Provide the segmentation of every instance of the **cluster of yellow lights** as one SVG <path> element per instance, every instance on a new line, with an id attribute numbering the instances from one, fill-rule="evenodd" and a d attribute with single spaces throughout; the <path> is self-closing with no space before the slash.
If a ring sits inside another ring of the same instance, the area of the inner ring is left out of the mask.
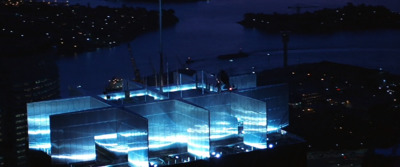
<path id="1" fill-rule="evenodd" d="M 24 2 L 21 0 L 7 0 L 9 1 L 5 2 L 5 5 L 18 6 L 22 4 Z"/>

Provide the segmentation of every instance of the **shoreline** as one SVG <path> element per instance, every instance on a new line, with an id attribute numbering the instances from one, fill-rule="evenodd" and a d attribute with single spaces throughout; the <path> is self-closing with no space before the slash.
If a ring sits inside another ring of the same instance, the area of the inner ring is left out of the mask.
<path id="1" fill-rule="evenodd" d="M 302 34 L 333 33 L 343 31 L 359 31 L 368 30 L 391 29 L 400 29 L 400 13 L 392 12 L 388 8 L 381 6 L 354 5 L 352 3 L 348 3 L 347 5 L 341 8 L 329 9 L 325 8 L 325 9 L 315 11 L 311 13 L 310 12 L 291 14 L 280 14 L 276 13 L 272 14 L 254 13 L 248 13 L 244 14 L 244 19 L 237 23 L 246 28 L 255 28 L 261 31 L 272 32 L 280 32 L 284 31 Z"/>
<path id="2" fill-rule="evenodd" d="M 101 6 L 93 8 L 77 5 L 68 6 L 62 5 L 49 5 L 46 3 L 28 3 L 14 7 L 2 4 L 0 7 L 0 21 L 4 26 L 0 28 L 0 34 L 3 38 L 0 41 L 1 46 L 0 51 L 4 53 L 3 57 L 12 56 L 21 56 L 31 54 L 39 54 L 50 50 L 54 50 L 61 55 L 69 55 L 96 50 L 98 48 L 104 48 L 118 46 L 119 44 L 131 41 L 141 35 L 158 29 L 158 11 L 154 11 L 143 8 L 124 7 L 120 8 L 112 8 Z M 174 26 L 179 20 L 175 15 L 173 10 L 163 10 L 163 26 L 168 27 Z"/>

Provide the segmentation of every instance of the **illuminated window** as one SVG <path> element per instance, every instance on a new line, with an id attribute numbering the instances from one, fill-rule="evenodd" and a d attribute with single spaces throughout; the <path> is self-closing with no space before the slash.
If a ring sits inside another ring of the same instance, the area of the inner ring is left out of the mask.
<path id="1" fill-rule="evenodd" d="M 20 143 L 22 144 L 18 144 L 17 147 L 25 147 L 27 145 L 24 143 Z"/>
<path id="2" fill-rule="evenodd" d="M 27 139 L 24 137 L 16 139 L 17 142 L 24 141 Z"/>
<path id="3" fill-rule="evenodd" d="M 25 150 L 17 150 L 17 154 L 20 154 L 25 152 Z"/>
<path id="4" fill-rule="evenodd" d="M 16 129 L 16 130 L 25 129 L 28 127 L 25 125 L 21 126 L 17 126 Z"/>
<path id="5" fill-rule="evenodd" d="M 17 119 L 16 124 L 22 123 L 25 123 L 27 121 L 24 119 L 20 119 L 22 120 L 18 120 Z"/>
<path id="6" fill-rule="evenodd" d="M 21 114 L 16 114 L 15 117 L 17 118 L 26 116 L 27 115 L 23 113 Z"/>

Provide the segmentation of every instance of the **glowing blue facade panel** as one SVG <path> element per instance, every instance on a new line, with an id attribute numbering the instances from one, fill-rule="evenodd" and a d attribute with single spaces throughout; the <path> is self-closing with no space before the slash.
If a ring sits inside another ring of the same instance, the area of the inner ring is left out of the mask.
<path id="1" fill-rule="evenodd" d="M 244 144 L 257 148 L 262 149 L 267 148 L 267 140 L 266 142 L 267 134 L 267 119 L 266 106 L 265 102 L 254 99 L 236 94 L 231 94 L 231 99 L 232 101 L 231 105 L 233 114 L 243 123 L 244 139 L 243 138 Z"/>
<path id="2" fill-rule="evenodd" d="M 257 148 L 266 148 L 266 139 L 267 123 L 266 108 L 265 102 L 243 96 L 233 93 L 219 93 L 221 94 L 216 94 L 191 98 L 185 98 L 185 100 L 210 110 L 210 118 L 211 126 L 210 137 L 212 141 L 215 141 L 224 139 L 237 137 L 239 132 L 239 122 L 243 124 L 244 137 L 243 138 L 244 143 Z"/>
<path id="3" fill-rule="evenodd" d="M 268 129 L 267 127 L 268 132 L 273 132 L 278 130 L 289 125 L 289 112 L 288 105 L 289 97 L 288 84 L 279 84 L 277 85 L 270 85 L 251 89 L 239 90 L 239 94 L 260 100 L 265 102 L 267 106 L 268 124 Z"/>
<path id="4" fill-rule="evenodd" d="M 214 141 L 238 137 L 238 119 L 235 117 L 226 112 L 220 112 L 224 110 L 222 109 L 217 109 L 217 107 L 215 107 L 209 110 L 214 111 L 218 111 L 216 112 L 211 112 L 210 114 L 210 118 L 214 119 L 212 120 L 218 119 L 215 121 L 211 121 L 210 124 L 211 129 L 210 132 L 210 137 L 211 141 Z M 227 106 L 222 106 L 220 107 L 224 107 L 225 110 Z"/>
<path id="5" fill-rule="evenodd" d="M 112 162 L 129 162 L 129 166 L 148 166 L 148 144 L 147 119 L 131 112 L 116 108 L 105 108 L 103 109 L 90 110 L 63 114 L 53 115 L 50 117 L 51 137 L 52 162 L 56 164 L 66 164 L 89 161 L 93 161 L 97 159 L 96 149 L 106 150 L 114 158 Z M 124 159 L 127 155 L 128 159 Z"/>
<path id="6" fill-rule="evenodd" d="M 28 122 L 29 146 L 30 149 L 40 150 L 45 152 L 50 155 L 51 154 L 50 131 L 50 121 L 49 117 L 52 115 L 72 112 L 85 110 L 89 109 L 100 108 L 109 106 L 109 105 L 92 97 L 86 96 L 88 97 L 82 97 L 66 99 L 58 100 L 46 101 L 30 103 L 27 104 Z"/>
<path id="7" fill-rule="evenodd" d="M 190 84 L 174 85 L 168 86 L 164 88 L 163 87 L 163 92 L 170 92 L 183 91 L 197 89 L 197 84 L 195 83 L 190 83 Z"/>
<path id="8" fill-rule="evenodd" d="M 228 94 L 214 94 L 216 95 L 211 95 L 195 97 L 191 98 L 185 98 L 184 100 L 197 105 L 202 106 L 210 111 L 210 140 L 213 141 L 238 137 L 238 122 L 236 118 L 232 114 L 230 103 L 230 99 Z"/>
<path id="9" fill-rule="evenodd" d="M 168 100 L 155 103 L 143 104 L 144 105 L 127 106 L 126 108 L 131 111 L 143 116 L 149 120 L 149 152 L 158 152 L 162 151 L 167 152 L 172 149 L 178 154 L 188 152 L 197 156 L 201 159 L 209 157 L 209 111 L 203 108 L 199 107 L 175 100 Z"/>
<path id="10" fill-rule="evenodd" d="M 99 95 L 98 96 L 105 100 L 116 100 L 125 99 L 128 95 L 130 98 L 137 97 L 143 97 L 145 96 L 149 99 L 145 101 L 148 102 L 146 101 L 162 100 L 167 99 L 169 98 L 158 93 L 156 93 L 157 91 L 155 90 L 153 91 L 149 89 L 141 89 L 139 90 L 133 90 L 126 92 L 115 92 Z"/>

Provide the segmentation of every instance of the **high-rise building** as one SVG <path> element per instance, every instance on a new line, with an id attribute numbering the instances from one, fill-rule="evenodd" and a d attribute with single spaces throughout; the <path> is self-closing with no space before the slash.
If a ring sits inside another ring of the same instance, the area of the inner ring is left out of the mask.
<path id="1" fill-rule="evenodd" d="M 27 166 L 28 140 L 28 129 L 27 122 L 26 103 L 51 99 L 59 98 L 59 84 L 57 67 L 54 61 L 41 56 L 36 56 L 28 57 L 14 57 L 0 58 L 0 112 L 0 166 Z"/>

